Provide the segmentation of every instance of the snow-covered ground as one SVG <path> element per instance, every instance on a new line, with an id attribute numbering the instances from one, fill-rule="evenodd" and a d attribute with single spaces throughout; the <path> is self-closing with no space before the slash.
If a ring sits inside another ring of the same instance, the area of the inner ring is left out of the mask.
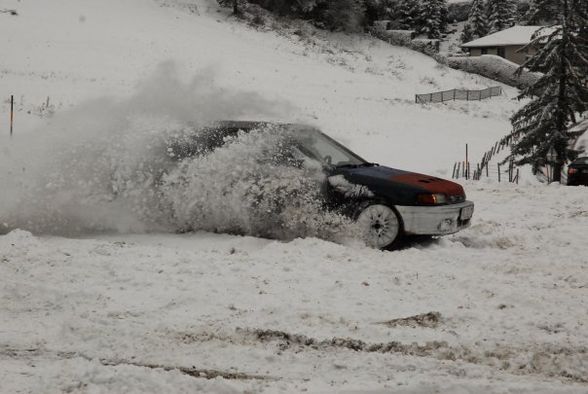
<path id="1" fill-rule="evenodd" d="M 260 118 L 313 123 L 366 158 L 387 165 L 448 176 L 454 161 L 463 160 L 465 142 L 475 159 L 509 131 L 508 117 L 520 106 L 514 89 L 504 87 L 504 96 L 480 102 L 454 102 L 432 105 L 414 105 L 414 94 L 454 88 L 480 88 L 497 83 L 440 66 L 426 56 L 374 40 L 340 35 L 286 36 L 245 26 L 204 0 L 60 0 L 48 4 L 41 0 L 4 0 L 0 9 L 16 9 L 18 16 L 0 12 L 0 95 L 0 182 L 0 217 L 16 215 L 21 228 L 0 238 L 0 392 L 303 392 L 586 392 L 588 380 L 588 250 L 585 233 L 588 228 L 587 188 L 537 185 L 528 177 L 516 185 L 487 181 L 464 183 L 469 198 L 477 203 L 473 226 L 459 234 L 396 252 L 378 252 L 355 244 L 341 245 L 313 238 L 283 242 L 202 232 L 180 235 L 144 225 L 144 232 L 75 233 L 69 238 L 29 233 L 48 206 L 52 217 L 72 214 L 73 206 L 54 202 L 77 200 L 102 181 L 107 163 L 120 169 L 150 149 L 132 143 L 175 125 L 218 118 Z M 127 214 L 100 201 L 100 209 L 88 215 L 75 212 L 89 226 L 101 216 L 107 224 Z M 8 95 L 16 97 L 15 136 L 8 138 Z M 63 181 L 68 190 L 58 190 L 47 179 Z M 91 211 L 92 197 L 79 206 Z M 46 98 L 55 114 L 47 117 Z M 104 145 L 120 137 L 120 144 Z"/>
<path id="2" fill-rule="evenodd" d="M 201 233 L 186 235 L 112 235 L 75 239 L 36 237 L 20 229 L 0 238 L 2 290 L 0 381 L 1 392 L 164 392 L 300 391 L 501 392 L 586 392 L 588 360 L 587 299 L 588 280 L 585 232 L 588 227 L 585 189 L 557 187 L 473 184 L 466 185 L 478 207 L 475 225 L 461 234 L 397 252 L 381 252 L 359 247 L 348 247 L 313 239 L 286 242 Z M 235 379 L 196 379 L 187 373 L 198 373 L 246 374 Z M 430 319 L 385 324 L 390 320 L 433 312 Z"/>

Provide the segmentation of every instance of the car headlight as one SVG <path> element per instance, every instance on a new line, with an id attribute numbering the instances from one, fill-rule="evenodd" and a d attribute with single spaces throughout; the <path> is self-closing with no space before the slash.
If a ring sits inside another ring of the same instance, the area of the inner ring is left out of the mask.
<path id="1" fill-rule="evenodd" d="M 419 204 L 426 205 L 433 205 L 446 204 L 447 202 L 447 197 L 445 194 L 439 193 L 436 193 L 432 194 L 419 194 L 417 197 L 417 201 Z"/>

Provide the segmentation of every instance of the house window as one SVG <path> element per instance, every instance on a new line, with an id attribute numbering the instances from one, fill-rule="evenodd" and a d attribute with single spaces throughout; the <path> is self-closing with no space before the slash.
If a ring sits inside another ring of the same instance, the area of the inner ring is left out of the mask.
<path id="1" fill-rule="evenodd" d="M 505 54 L 505 48 L 503 47 L 498 47 L 497 50 L 497 55 L 504 58 L 506 57 Z"/>
<path id="2" fill-rule="evenodd" d="M 483 55 L 488 54 L 488 49 L 486 48 L 481 48 L 481 54 Z"/>

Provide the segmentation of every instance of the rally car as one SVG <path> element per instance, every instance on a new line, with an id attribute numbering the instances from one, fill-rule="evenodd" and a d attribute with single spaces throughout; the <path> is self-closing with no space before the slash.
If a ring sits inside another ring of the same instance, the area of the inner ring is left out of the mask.
<path id="1" fill-rule="evenodd" d="M 388 167 L 367 161 L 316 128 L 308 125 L 241 121 L 221 121 L 194 131 L 193 138 L 184 138 L 171 144 L 168 149 L 176 160 L 183 160 L 190 157 L 206 154 L 220 147 L 239 133 L 246 133 L 265 127 L 288 132 L 287 147 L 301 155 L 320 163 L 325 174 L 326 184 L 320 186 L 327 209 L 337 210 L 355 221 L 363 239 L 369 246 L 381 249 L 394 249 L 406 236 L 417 235 L 437 236 L 455 233 L 469 226 L 474 210 L 474 203 L 467 200 L 464 190 L 459 184 L 436 177 Z M 300 160 L 290 160 L 291 165 L 300 165 Z"/>

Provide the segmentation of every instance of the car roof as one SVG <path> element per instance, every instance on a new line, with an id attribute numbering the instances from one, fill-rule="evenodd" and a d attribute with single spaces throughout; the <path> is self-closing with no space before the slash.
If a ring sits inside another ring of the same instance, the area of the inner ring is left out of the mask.
<path id="1" fill-rule="evenodd" d="M 226 120 L 221 120 L 213 122 L 208 127 L 221 128 L 232 128 L 251 129 L 265 125 L 272 124 L 271 122 L 261 121 L 248 121 Z"/>
<path id="2" fill-rule="evenodd" d="M 246 131 L 261 127 L 272 125 L 277 126 L 290 128 L 297 129 L 301 128 L 310 129 L 317 129 L 314 127 L 309 125 L 297 123 L 289 123 L 269 121 L 256 121 L 234 120 L 220 120 L 213 122 L 207 126 L 211 128 L 230 129 L 240 129 Z"/>

